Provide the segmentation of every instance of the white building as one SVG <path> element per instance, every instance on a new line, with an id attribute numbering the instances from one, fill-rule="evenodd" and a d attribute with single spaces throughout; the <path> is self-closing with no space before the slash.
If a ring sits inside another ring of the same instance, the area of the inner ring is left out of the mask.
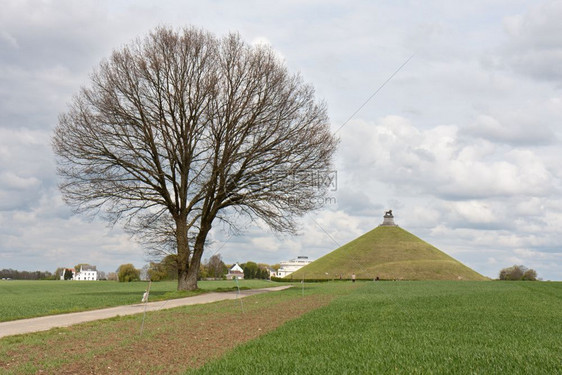
<path id="1" fill-rule="evenodd" d="M 277 271 L 275 269 L 268 267 L 267 270 L 269 274 L 269 278 L 271 279 L 271 277 L 277 277 Z"/>
<path id="2" fill-rule="evenodd" d="M 72 271 L 72 280 L 89 281 L 93 281 L 98 280 L 98 272 L 96 268 L 96 266 L 82 265 L 81 264 L 80 270 L 81 271 L 77 272 L 73 269 L 68 269 Z M 61 276 L 61 280 L 64 280 L 64 270 Z"/>
<path id="3" fill-rule="evenodd" d="M 98 279 L 98 272 L 95 266 L 80 266 L 80 271 L 74 274 L 73 276 L 73 280 L 88 280 L 92 281 Z"/>
<path id="4" fill-rule="evenodd" d="M 228 280 L 237 279 L 244 279 L 244 272 L 242 268 L 236 263 L 233 267 L 232 266 L 226 276 L 227 281 Z"/>
<path id="5" fill-rule="evenodd" d="M 312 262 L 307 256 L 298 256 L 297 259 L 289 260 L 291 261 L 280 262 L 280 267 L 277 273 L 277 277 L 283 278 L 287 276 Z"/>

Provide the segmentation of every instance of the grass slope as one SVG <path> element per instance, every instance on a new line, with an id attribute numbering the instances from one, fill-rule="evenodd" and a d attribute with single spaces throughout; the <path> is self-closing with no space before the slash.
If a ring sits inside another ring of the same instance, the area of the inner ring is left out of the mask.
<path id="1" fill-rule="evenodd" d="M 377 276 L 382 279 L 431 280 L 488 280 L 486 278 L 468 267 L 402 228 L 380 226 L 374 229 L 295 272 L 288 278 L 299 279 L 330 279 L 342 277 L 348 280 L 354 272 L 357 278 L 373 279 Z"/>
<path id="2" fill-rule="evenodd" d="M 316 310 L 286 324 L 275 331 L 237 348 L 228 355 L 188 374 L 258 374 L 270 373 L 285 374 L 561 374 L 562 332 L 562 283 L 502 282 L 487 282 L 418 281 L 414 282 L 357 282 L 352 293 L 333 300 L 330 305 Z M 322 285 L 346 284 L 330 282 Z"/>

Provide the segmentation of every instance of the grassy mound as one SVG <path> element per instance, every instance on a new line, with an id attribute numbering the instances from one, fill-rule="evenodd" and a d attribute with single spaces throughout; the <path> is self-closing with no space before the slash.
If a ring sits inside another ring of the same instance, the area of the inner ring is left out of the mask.
<path id="1" fill-rule="evenodd" d="M 376 228 L 293 273 L 287 278 L 300 279 L 336 279 L 341 277 L 348 280 L 353 272 L 358 279 L 372 279 L 378 276 L 381 279 L 430 280 L 488 280 L 483 276 L 431 245 L 405 230 L 398 227 L 380 226 Z"/>

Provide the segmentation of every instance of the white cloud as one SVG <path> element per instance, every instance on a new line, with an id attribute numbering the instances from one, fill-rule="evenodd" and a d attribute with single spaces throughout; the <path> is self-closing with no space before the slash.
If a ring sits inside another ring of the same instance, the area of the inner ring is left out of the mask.
<path id="1" fill-rule="evenodd" d="M 395 116 L 387 116 L 376 123 L 354 122 L 354 132 L 342 136 L 342 152 L 346 153 L 345 159 L 349 161 L 345 167 L 357 173 L 367 174 L 403 190 L 431 195 L 443 199 L 471 199 L 488 197 L 540 195 L 553 190 L 555 182 L 541 157 L 530 149 L 507 148 L 485 140 L 465 138 L 458 130 L 458 126 L 437 126 L 431 129 L 419 131 L 408 119 Z"/>
<path id="2" fill-rule="evenodd" d="M 257 36 L 259 37 L 255 37 L 251 42 L 252 45 L 260 46 L 259 45 L 271 46 L 271 42 L 270 41 L 267 37 L 263 36 Z"/>
<path id="3" fill-rule="evenodd" d="M 556 141 L 555 135 L 551 129 L 550 124 L 540 124 L 540 126 L 532 126 L 538 121 L 538 117 L 531 117 L 526 113 L 522 113 L 518 110 L 516 114 L 509 114 L 503 123 L 489 115 L 479 115 L 474 123 L 467 126 L 465 130 L 467 134 L 487 140 L 505 143 L 533 145 L 534 144 L 548 143 Z"/>
<path id="4" fill-rule="evenodd" d="M 517 250 L 516 248 L 513 252 L 519 256 L 525 258 L 539 258 L 543 257 L 543 254 L 539 252 L 530 250 L 529 249 L 519 248 Z"/>
<path id="5" fill-rule="evenodd" d="M 254 249 L 255 249 L 259 252 L 275 252 L 279 250 L 280 246 L 280 242 L 274 238 L 270 237 L 253 237 L 250 241 Z"/>
<path id="6" fill-rule="evenodd" d="M 243 234 L 236 236 L 214 231 L 209 255 L 218 250 L 227 262 L 251 260 L 274 263 L 301 255 L 317 258 L 378 225 L 385 210 L 394 208 L 397 223 L 488 276 L 496 277 L 499 270 L 520 259 L 550 279 L 562 279 L 560 249 L 562 241 L 562 168 L 559 163 L 562 128 L 561 2 L 468 2 L 463 4 L 431 1 L 417 4 L 354 2 L 279 2 L 267 5 L 224 2 L 210 4 L 191 1 L 170 5 L 155 2 L 89 1 L 26 2 L 5 0 L 0 17 L 0 255 L 2 265 L 23 269 L 47 269 L 89 261 L 109 271 L 130 260 L 140 267 L 145 257 L 144 251 L 117 228 L 112 231 L 99 222 L 89 223 L 71 214 L 56 190 L 57 181 L 50 143 L 51 132 L 70 97 L 86 80 L 93 67 L 113 49 L 161 24 L 202 26 L 220 35 L 237 30 L 248 42 L 272 44 L 293 71 L 300 71 L 327 103 L 335 130 L 414 52 L 414 57 L 338 133 L 342 142 L 337 158 L 338 190 L 333 195 L 338 200 L 321 211 L 304 218 L 300 237 L 277 237 L 260 225 L 249 224 Z"/>
<path id="7" fill-rule="evenodd" d="M 470 223 L 492 223 L 497 221 L 497 217 L 491 207 L 485 203 L 480 201 L 461 201 L 457 202 L 450 202 L 451 210 L 460 216 L 461 220 L 466 221 Z"/>
<path id="8" fill-rule="evenodd" d="M 24 189 L 34 188 L 38 186 L 40 182 L 37 178 L 33 177 L 23 177 L 19 176 L 12 172 L 5 172 L 0 174 L 0 183 L 4 188 L 9 190 Z"/>

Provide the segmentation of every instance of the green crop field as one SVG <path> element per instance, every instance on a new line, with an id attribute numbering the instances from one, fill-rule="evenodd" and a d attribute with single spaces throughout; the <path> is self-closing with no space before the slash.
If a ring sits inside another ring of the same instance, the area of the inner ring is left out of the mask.
<path id="1" fill-rule="evenodd" d="M 562 282 L 499 282 L 439 281 L 355 282 L 344 281 L 297 285 L 292 289 L 204 305 L 195 305 L 147 313 L 143 334 L 138 333 L 144 319 L 142 315 L 119 317 L 31 334 L 0 338 L 0 373 L 13 374 L 62 373 L 84 373 L 111 374 L 115 373 L 190 374 L 485 374 L 562 374 Z M 121 289 L 123 295 L 132 294 L 136 303 L 145 283 L 127 284 L 110 283 L 116 288 L 140 288 L 136 291 Z M 157 284 L 165 296 L 165 283 Z M 168 290 L 176 288 L 170 282 Z"/>
<path id="2" fill-rule="evenodd" d="M 416 282 L 358 282 L 355 291 L 333 300 L 331 304 L 307 314 L 258 339 L 240 346 L 221 359 L 212 362 L 188 374 L 243 374 L 247 373 L 312 374 L 525 374 L 562 374 L 562 283 L 506 282 L 474 282 L 420 281 Z M 330 289 L 330 282 L 322 286 Z"/>
<path id="3" fill-rule="evenodd" d="M 33 317 L 122 305 L 140 303 L 148 282 L 140 282 L 122 283 L 107 281 L 12 281 L 0 281 L 0 321 L 5 321 Z M 237 287 L 235 281 L 202 281 L 198 283 L 200 291 L 194 292 L 177 292 L 177 281 L 151 283 L 150 300 L 158 300 L 172 298 L 183 297 L 213 290 L 223 290 Z M 256 288 L 272 286 L 273 282 L 256 280 L 240 280 L 239 284 L 241 288 Z"/>

